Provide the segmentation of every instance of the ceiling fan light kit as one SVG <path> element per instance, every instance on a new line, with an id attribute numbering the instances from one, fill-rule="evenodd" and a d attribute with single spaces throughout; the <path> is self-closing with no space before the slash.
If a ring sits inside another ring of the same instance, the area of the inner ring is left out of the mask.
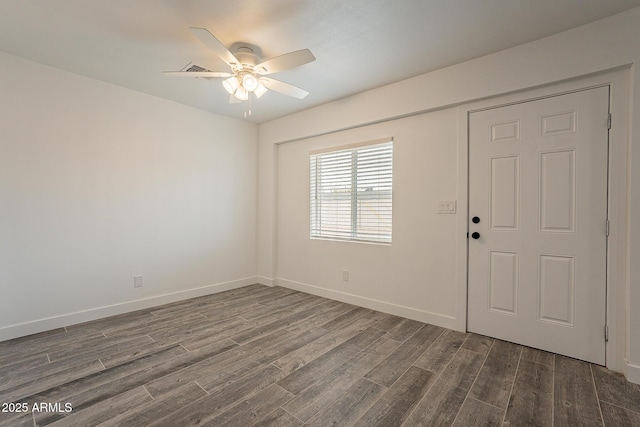
<path id="1" fill-rule="evenodd" d="M 258 99 L 267 92 L 267 88 L 261 83 L 259 82 L 256 88 L 253 92 L 257 99 Z"/>
<path id="2" fill-rule="evenodd" d="M 258 84 L 258 79 L 254 76 L 251 74 L 247 72 L 245 72 L 242 77 L 242 85 L 247 91 L 252 92 L 257 88 Z"/>
<path id="3" fill-rule="evenodd" d="M 240 100 L 247 100 L 252 92 L 258 100 L 263 94 L 267 92 L 267 88 L 260 82 L 258 77 L 247 71 L 240 71 L 237 76 L 233 76 L 228 78 L 222 82 L 223 87 L 229 94 L 234 96 Z"/>
<path id="4" fill-rule="evenodd" d="M 249 94 L 250 92 L 246 90 L 243 86 L 239 86 L 237 90 L 235 91 L 233 95 L 237 98 L 244 101 L 249 99 Z"/>
<path id="5" fill-rule="evenodd" d="M 206 29 L 191 27 L 191 32 L 210 50 L 230 67 L 231 72 L 211 71 L 198 66 L 195 72 L 193 66 L 187 70 L 178 72 L 174 71 L 164 72 L 166 76 L 179 77 L 224 78 L 221 85 L 231 95 L 230 103 L 249 100 L 252 92 L 258 100 L 269 89 L 290 96 L 301 99 L 307 96 L 308 92 L 300 88 L 272 78 L 261 77 L 274 73 L 287 70 L 315 61 L 315 57 L 308 48 L 285 54 L 260 62 L 250 47 L 242 46 L 238 48 L 234 54 Z"/>
<path id="6" fill-rule="evenodd" d="M 237 78 L 238 77 L 232 76 L 222 82 L 222 84 L 225 90 L 231 95 L 233 95 L 238 88 L 239 86 L 239 82 Z"/>

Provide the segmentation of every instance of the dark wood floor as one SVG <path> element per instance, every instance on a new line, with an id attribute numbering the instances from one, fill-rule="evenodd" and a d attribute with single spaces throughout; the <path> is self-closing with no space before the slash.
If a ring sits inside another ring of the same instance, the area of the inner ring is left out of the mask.
<path id="1" fill-rule="evenodd" d="M 0 413 L 0 426 L 62 425 L 69 426 L 176 426 L 199 425 L 224 426 L 296 426 L 305 425 L 410 426 L 428 425 L 445 426 L 503 425 L 508 426 L 640 426 L 640 387 L 625 381 L 624 377 L 599 366 L 473 334 L 462 333 L 282 288 L 257 285 L 74 326 L 0 343 L 0 403 L 7 412 Z M 27 413 L 14 412 L 26 403 Z"/>

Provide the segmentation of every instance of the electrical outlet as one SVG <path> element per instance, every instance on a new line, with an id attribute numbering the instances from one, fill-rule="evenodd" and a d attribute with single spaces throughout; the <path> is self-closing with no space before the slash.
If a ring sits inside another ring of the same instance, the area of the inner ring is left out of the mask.
<path id="1" fill-rule="evenodd" d="M 342 280 L 345 281 L 349 281 L 349 271 L 347 270 L 343 270 L 342 273 Z"/>
<path id="2" fill-rule="evenodd" d="M 143 287 L 143 276 L 134 276 L 134 288 L 138 288 Z"/>

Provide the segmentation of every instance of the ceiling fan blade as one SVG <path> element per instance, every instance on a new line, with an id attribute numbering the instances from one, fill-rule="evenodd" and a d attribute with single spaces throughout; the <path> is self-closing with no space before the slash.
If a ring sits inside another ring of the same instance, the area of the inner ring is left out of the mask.
<path id="1" fill-rule="evenodd" d="M 261 77 L 259 80 L 265 87 L 271 90 L 290 96 L 300 99 L 304 98 L 310 93 L 300 88 L 281 81 L 269 78 Z"/>
<path id="2" fill-rule="evenodd" d="M 263 75 L 284 71 L 290 69 L 315 61 L 315 57 L 309 49 L 303 49 L 275 57 L 256 65 L 254 68 L 257 73 Z"/>
<path id="3" fill-rule="evenodd" d="M 227 49 L 225 45 L 221 42 L 206 29 L 202 28 L 190 27 L 191 32 L 206 46 L 226 63 L 233 68 L 235 66 L 239 65 L 238 59 Z"/>
<path id="4" fill-rule="evenodd" d="M 163 74 L 170 77 L 191 77 L 214 78 L 220 78 L 229 77 L 234 74 L 227 72 L 222 72 L 202 71 L 198 72 L 182 71 L 164 71 Z"/>

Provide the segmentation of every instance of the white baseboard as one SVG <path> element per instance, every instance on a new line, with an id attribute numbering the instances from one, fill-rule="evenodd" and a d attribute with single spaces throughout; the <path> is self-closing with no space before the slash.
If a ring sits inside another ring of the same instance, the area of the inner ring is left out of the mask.
<path id="1" fill-rule="evenodd" d="M 258 277 L 250 277 L 182 291 L 111 305 L 89 309 L 81 311 L 7 326 L 0 328 L 0 341 L 3 341 L 89 321 L 162 305 L 183 300 L 217 293 L 258 283 Z"/>
<path id="2" fill-rule="evenodd" d="M 625 360 L 625 371 L 626 369 L 625 375 L 626 379 L 631 383 L 640 384 L 640 366 L 636 365 L 633 364 Z"/>
<path id="3" fill-rule="evenodd" d="M 383 312 L 430 324 L 450 329 L 459 330 L 456 318 L 440 314 L 395 304 L 370 298 L 311 285 L 281 278 L 276 278 L 276 285 L 327 298 Z"/>
<path id="4" fill-rule="evenodd" d="M 275 286 L 276 279 L 270 278 L 263 276 L 257 276 L 257 283 L 271 287 Z"/>

